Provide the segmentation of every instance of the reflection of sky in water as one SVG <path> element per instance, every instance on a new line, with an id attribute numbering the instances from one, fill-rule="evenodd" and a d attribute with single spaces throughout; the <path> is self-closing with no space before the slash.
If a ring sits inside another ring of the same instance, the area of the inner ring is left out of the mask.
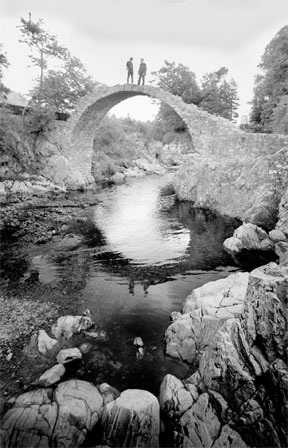
<path id="1" fill-rule="evenodd" d="M 139 262 L 152 263 L 166 262 L 171 259 L 180 257 L 184 255 L 189 243 L 190 235 L 189 230 L 179 226 L 179 222 L 175 219 L 165 214 L 165 209 L 168 199 L 159 197 L 159 178 L 151 179 L 152 184 L 149 189 L 145 188 L 148 181 L 144 178 L 141 182 L 140 178 L 133 182 L 133 187 L 124 185 L 112 190 L 105 205 L 99 205 L 95 207 L 94 219 L 96 226 L 100 228 L 105 235 L 112 250 L 121 253 L 126 257 Z M 173 224 L 178 228 L 173 231 Z M 167 184 L 167 178 L 162 181 Z"/>

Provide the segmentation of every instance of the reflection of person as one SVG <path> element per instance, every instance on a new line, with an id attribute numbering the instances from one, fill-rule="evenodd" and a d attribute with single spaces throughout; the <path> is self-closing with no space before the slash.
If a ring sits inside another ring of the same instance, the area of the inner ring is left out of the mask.
<path id="1" fill-rule="evenodd" d="M 146 84 L 145 83 L 145 78 L 147 70 L 147 66 L 143 58 L 141 58 L 140 63 L 140 64 L 138 72 L 139 77 L 138 80 L 138 85 L 140 85 L 142 79 L 142 85 Z"/>
<path id="2" fill-rule="evenodd" d="M 133 57 L 130 57 L 129 62 L 128 60 L 126 64 L 127 72 L 127 84 L 129 84 L 129 80 L 131 77 L 131 82 L 133 85 Z"/>

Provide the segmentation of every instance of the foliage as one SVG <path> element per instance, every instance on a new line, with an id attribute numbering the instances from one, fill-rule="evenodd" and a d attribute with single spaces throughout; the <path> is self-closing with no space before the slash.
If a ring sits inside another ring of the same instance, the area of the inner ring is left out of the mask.
<path id="1" fill-rule="evenodd" d="M 153 82 L 163 89 L 181 97 L 183 101 L 189 104 L 194 104 L 214 115 L 218 115 L 233 121 L 238 117 L 237 111 L 238 105 L 238 95 L 237 91 L 238 87 L 234 79 L 228 81 L 226 77 L 228 72 L 228 68 L 222 67 L 217 71 L 212 73 L 206 73 L 202 79 L 200 86 L 197 82 L 196 75 L 187 67 L 181 64 L 176 65 L 174 61 L 171 63 L 165 60 L 164 65 L 158 72 L 153 72 L 154 78 Z M 181 118 L 167 105 L 161 104 L 157 118 L 166 132 L 172 129 L 177 132 L 187 131 L 187 127 Z"/>
<path id="2" fill-rule="evenodd" d="M 187 67 L 182 64 L 175 65 L 177 63 L 164 60 L 164 66 L 157 72 L 153 72 L 154 80 L 153 78 L 152 83 L 156 83 L 157 86 L 173 94 L 181 97 L 186 103 L 190 104 L 192 103 L 198 105 L 200 101 L 200 90 L 197 82 L 195 73 L 193 72 Z M 162 124 L 165 131 L 167 131 L 172 128 L 176 131 L 183 131 L 187 129 L 186 125 L 181 118 L 177 115 L 175 111 L 165 104 L 161 104 L 157 118 L 158 122 Z"/>
<path id="3" fill-rule="evenodd" d="M 55 109 L 60 112 L 68 112 L 74 109 L 79 98 L 93 91 L 97 84 L 88 74 L 82 62 L 76 57 L 74 57 L 67 51 L 62 69 L 56 70 L 49 70 L 46 77 L 44 77 L 41 90 L 40 90 L 38 85 L 30 92 L 34 103 L 39 101 L 39 97 L 41 97 L 41 104 Z"/>
<path id="4" fill-rule="evenodd" d="M 0 43 L 0 102 L 2 102 L 6 97 L 6 95 L 9 91 L 10 90 L 6 87 L 5 86 L 2 81 L 3 77 L 3 69 L 7 68 L 9 65 L 9 63 L 6 55 L 2 50 L 2 46 Z"/>
<path id="5" fill-rule="evenodd" d="M 43 106 L 36 105 L 35 107 L 29 109 L 24 116 L 24 128 L 27 134 L 34 137 L 34 144 L 38 136 L 44 135 L 53 129 L 53 124 L 55 119 L 55 115 L 56 109 L 52 107 L 48 106 L 43 107 Z"/>
<path id="6" fill-rule="evenodd" d="M 226 78 L 228 71 L 226 67 L 221 67 L 218 71 L 210 73 L 206 73 L 203 77 L 201 85 L 202 85 L 200 107 L 213 115 L 217 115 L 227 119 L 233 122 L 238 116 L 237 110 L 239 103 L 238 104 L 237 84 L 233 78 L 228 82 Z"/>
<path id="7" fill-rule="evenodd" d="M 59 112 L 68 112 L 73 110 L 78 99 L 83 96 L 92 91 L 97 84 L 88 74 L 82 62 L 76 57 L 71 55 L 67 48 L 59 44 L 56 36 L 49 34 L 43 27 L 44 23 L 41 18 L 36 22 L 31 21 L 31 14 L 29 14 L 29 20 L 21 19 L 20 31 L 22 35 L 20 42 L 26 43 L 31 50 L 30 57 L 32 64 L 38 66 L 40 70 L 40 76 L 38 82 L 29 94 L 33 97 L 29 105 L 34 108 L 38 106 L 45 109 L 44 112 L 39 109 L 40 114 L 38 121 L 41 129 L 41 123 L 45 123 L 45 117 L 49 111 L 56 110 Z M 57 59 L 60 66 L 57 70 L 53 69 L 48 69 L 48 58 Z"/>
<path id="8" fill-rule="evenodd" d="M 280 99 L 273 111 L 271 119 L 272 132 L 274 133 L 283 134 L 288 134 L 288 95 L 283 95 Z"/>
<path id="9" fill-rule="evenodd" d="M 39 19 L 36 23 L 31 20 L 31 13 L 29 13 L 29 21 L 21 17 L 20 31 L 22 36 L 21 42 L 27 44 L 31 51 L 29 57 L 33 65 L 39 67 L 40 71 L 39 84 L 40 91 L 41 90 L 44 78 L 44 72 L 48 66 L 48 59 L 52 57 L 62 59 L 66 56 L 67 49 L 59 44 L 55 35 L 49 34 L 43 27 L 44 22 L 43 19 Z"/>
<path id="10" fill-rule="evenodd" d="M 259 67 L 262 71 L 262 75 L 257 75 L 255 79 L 254 92 L 252 103 L 252 108 L 250 118 L 251 126 L 254 126 L 262 132 L 281 132 L 287 133 L 287 126 L 285 126 L 285 115 L 287 118 L 287 109 L 285 113 L 285 105 L 287 102 L 284 97 L 288 95 L 288 24 L 278 32 L 267 46 L 260 62 Z"/>

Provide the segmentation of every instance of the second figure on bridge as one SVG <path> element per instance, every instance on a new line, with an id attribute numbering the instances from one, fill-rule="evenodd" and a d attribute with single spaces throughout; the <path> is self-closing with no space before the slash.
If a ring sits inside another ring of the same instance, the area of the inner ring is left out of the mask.
<path id="1" fill-rule="evenodd" d="M 143 58 L 141 58 L 140 63 L 140 64 L 138 72 L 139 77 L 138 80 L 138 84 L 139 86 L 142 80 L 142 85 L 146 84 L 145 83 L 145 78 L 147 71 L 147 67 L 146 63 L 145 63 Z"/>

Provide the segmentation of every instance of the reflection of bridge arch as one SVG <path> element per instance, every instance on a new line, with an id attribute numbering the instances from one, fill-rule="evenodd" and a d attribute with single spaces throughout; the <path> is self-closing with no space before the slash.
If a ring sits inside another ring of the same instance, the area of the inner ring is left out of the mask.
<path id="1" fill-rule="evenodd" d="M 181 118 L 186 124 L 193 143 L 194 150 L 200 152 L 212 143 L 211 142 L 219 133 L 219 127 L 229 128 L 230 132 L 239 134 L 240 132 L 236 126 L 226 120 L 211 115 L 199 109 L 194 105 L 185 104 L 181 98 L 159 88 L 148 85 L 142 86 L 126 84 L 110 87 L 105 85 L 101 85 L 94 90 L 94 92 L 82 98 L 79 102 L 75 110 L 67 122 L 61 138 L 62 142 L 62 147 L 69 162 L 69 166 L 73 172 L 77 175 L 79 184 L 86 183 L 92 180 L 91 176 L 92 154 L 94 136 L 101 121 L 108 112 L 112 108 L 124 100 L 137 96 L 146 96 L 160 100 L 172 108 Z"/>

